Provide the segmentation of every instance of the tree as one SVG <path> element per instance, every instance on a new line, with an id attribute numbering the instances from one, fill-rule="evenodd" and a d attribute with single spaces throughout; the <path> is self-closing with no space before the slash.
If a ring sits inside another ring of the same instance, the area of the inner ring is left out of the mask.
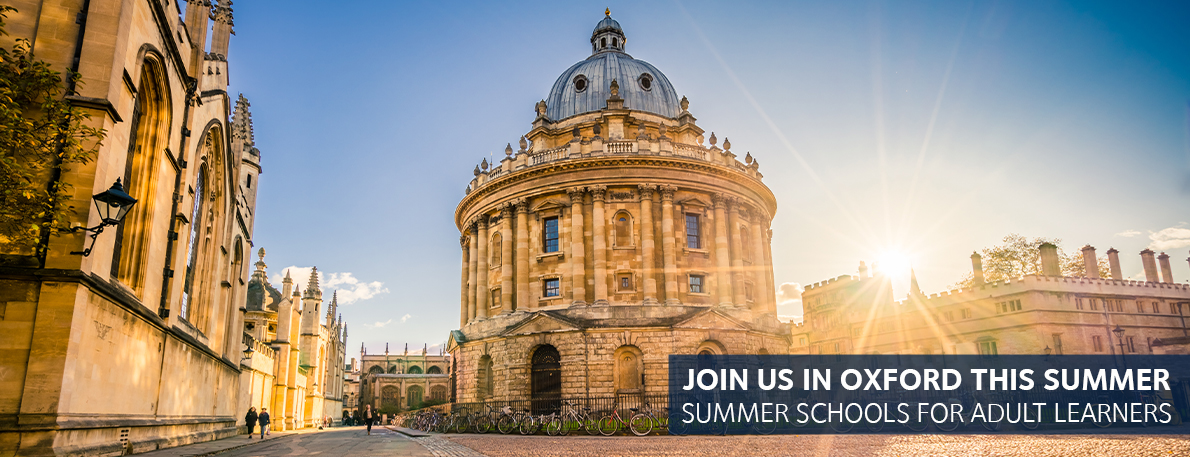
<path id="1" fill-rule="evenodd" d="M 63 74 L 53 70 L 50 64 L 34 59 L 28 39 L 17 39 L 11 49 L 0 48 L 0 253 L 44 256 L 45 243 L 40 243 L 46 236 L 68 231 L 68 217 L 75 209 L 69 202 L 71 185 L 58 178 L 72 166 L 88 163 L 94 158 L 106 133 L 103 129 L 87 125 L 90 115 L 72 105 L 63 95 L 73 95 L 63 85 L 65 81 L 72 88 L 80 82 L 80 75 L 67 69 L 65 80 Z M 7 36 L 5 21 L 14 8 L 0 5 L 0 36 Z"/>
<path id="2" fill-rule="evenodd" d="M 1000 244 L 980 250 L 985 281 L 989 282 L 1019 278 L 1026 275 L 1038 275 L 1042 273 L 1039 246 L 1047 242 L 1058 246 L 1059 263 L 1062 275 L 1076 277 L 1086 277 L 1085 265 L 1081 251 L 1068 256 L 1062 249 L 1060 239 L 1035 238 L 1030 239 L 1017 234 L 1008 234 Z M 969 272 L 952 287 L 957 288 L 967 288 L 972 286 L 974 281 L 973 273 Z M 1099 276 L 1107 276 L 1110 270 L 1106 258 L 1096 257 Z"/>

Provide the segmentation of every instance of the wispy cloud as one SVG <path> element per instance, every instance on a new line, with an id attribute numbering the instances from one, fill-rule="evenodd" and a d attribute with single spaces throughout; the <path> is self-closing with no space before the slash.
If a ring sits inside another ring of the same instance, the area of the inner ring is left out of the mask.
<path id="1" fill-rule="evenodd" d="M 801 297 L 805 288 L 798 283 L 782 283 L 778 289 L 776 294 L 777 302 L 777 310 L 778 318 L 784 321 L 788 321 L 801 322 L 803 317 L 803 309 Z"/>
<path id="2" fill-rule="evenodd" d="M 1129 229 L 1122 232 L 1115 234 L 1115 236 L 1124 237 L 1134 237 L 1142 234 L 1142 232 L 1135 230 Z"/>
<path id="3" fill-rule="evenodd" d="M 319 284 L 324 294 L 329 296 L 330 292 L 337 292 L 338 303 L 342 305 L 350 304 L 360 300 L 367 300 L 379 294 L 389 293 L 389 289 L 385 287 L 383 283 L 378 281 L 365 282 L 358 279 L 350 272 L 328 272 L 318 271 Z M 309 280 L 312 268 L 307 267 L 289 266 L 272 275 L 271 282 L 279 286 L 283 279 L 287 270 L 295 283 L 300 284 L 303 289 Z"/>
<path id="4" fill-rule="evenodd" d="M 413 317 L 409 314 L 406 314 L 400 318 L 401 323 L 404 323 Z"/>
<path id="5" fill-rule="evenodd" d="M 1185 228 L 1186 223 L 1182 223 L 1175 227 L 1166 228 L 1149 235 L 1151 242 L 1148 247 L 1153 250 L 1158 251 L 1170 250 L 1190 246 L 1190 229 Z"/>
<path id="6" fill-rule="evenodd" d="M 365 327 L 376 328 L 381 328 L 391 323 L 393 319 L 389 319 L 386 321 L 382 322 L 378 321 L 372 324 L 364 324 Z"/>

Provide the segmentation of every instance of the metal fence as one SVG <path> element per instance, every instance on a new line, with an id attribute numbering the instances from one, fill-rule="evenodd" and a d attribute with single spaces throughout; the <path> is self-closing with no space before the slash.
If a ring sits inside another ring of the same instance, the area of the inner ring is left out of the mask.
<path id="1" fill-rule="evenodd" d="M 599 417 L 618 408 L 622 417 L 629 417 L 632 408 L 641 408 L 648 405 L 657 411 L 664 412 L 668 406 L 668 395 L 663 393 L 644 394 L 636 393 L 625 393 L 612 396 L 555 396 L 527 399 L 500 401 L 492 400 L 479 402 L 455 403 L 449 405 L 449 409 L 452 414 L 463 414 L 487 412 L 490 408 L 498 411 L 508 405 L 512 411 L 523 411 L 535 415 L 561 413 L 563 402 L 569 402 L 581 407 L 590 408 L 595 416 Z"/>

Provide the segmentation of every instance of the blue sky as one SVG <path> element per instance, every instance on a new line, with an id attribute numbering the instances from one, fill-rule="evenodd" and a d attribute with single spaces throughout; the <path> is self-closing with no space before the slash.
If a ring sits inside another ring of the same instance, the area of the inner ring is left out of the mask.
<path id="1" fill-rule="evenodd" d="M 596 3 L 323 2 L 237 2 L 231 51 L 231 89 L 250 98 L 262 164 L 254 242 L 267 250 L 271 276 L 288 267 L 319 266 L 324 285 L 339 289 L 352 349 L 365 342 L 371 350 L 441 344 L 458 322 L 459 234 L 451 218 L 474 166 L 529 130 L 534 107 L 563 70 L 589 55 L 589 34 L 607 6 L 626 31 L 628 53 L 658 66 L 689 101 L 700 126 L 755 156 L 779 202 L 772 245 L 777 283 L 806 284 L 857 271 L 858 262 L 897 257 L 908 259 L 927 293 L 945 290 L 969 270 L 969 255 L 1010 233 L 1061 238 L 1067 252 L 1087 244 L 1120 249 L 1125 276 L 1141 273 L 1138 251 L 1150 247 L 1170 253 L 1178 282 L 1190 280 L 1190 29 L 1190 3 L 997 2 L 612 2 Z"/>

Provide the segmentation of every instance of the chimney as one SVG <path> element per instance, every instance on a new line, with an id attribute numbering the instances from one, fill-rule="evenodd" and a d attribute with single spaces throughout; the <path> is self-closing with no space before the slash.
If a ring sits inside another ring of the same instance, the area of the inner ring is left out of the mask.
<path id="1" fill-rule="evenodd" d="M 867 273 L 868 269 L 864 261 L 860 261 L 859 267 L 858 271 L 860 279 L 863 279 L 868 277 Z"/>
<path id="2" fill-rule="evenodd" d="M 977 252 L 973 252 L 971 259 L 973 274 L 973 286 L 979 286 L 985 284 L 985 279 L 982 267 L 982 258 Z"/>
<path id="3" fill-rule="evenodd" d="M 1118 255 L 1118 250 L 1110 247 L 1107 252 L 1111 273 L 1112 280 L 1122 280 L 1123 278 Z"/>
<path id="4" fill-rule="evenodd" d="M 1058 259 L 1057 248 L 1054 244 L 1046 242 L 1039 246 L 1040 255 L 1041 259 L 1042 275 L 1049 276 L 1061 276 L 1061 272 Z"/>
<path id="5" fill-rule="evenodd" d="M 1158 271 L 1154 256 L 1155 252 L 1149 249 L 1144 249 L 1140 254 L 1142 259 L 1142 263 L 1147 283 L 1148 282 L 1159 282 Z"/>
<path id="6" fill-rule="evenodd" d="M 1100 278 L 1095 248 L 1087 244 L 1081 250 L 1083 256 L 1085 268 L 1085 277 L 1093 279 L 1098 279 Z"/>
<path id="7" fill-rule="evenodd" d="M 1170 256 L 1163 252 L 1157 257 L 1160 265 L 1161 277 L 1163 283 L 1174 283 L 1170 261 Z"/>

